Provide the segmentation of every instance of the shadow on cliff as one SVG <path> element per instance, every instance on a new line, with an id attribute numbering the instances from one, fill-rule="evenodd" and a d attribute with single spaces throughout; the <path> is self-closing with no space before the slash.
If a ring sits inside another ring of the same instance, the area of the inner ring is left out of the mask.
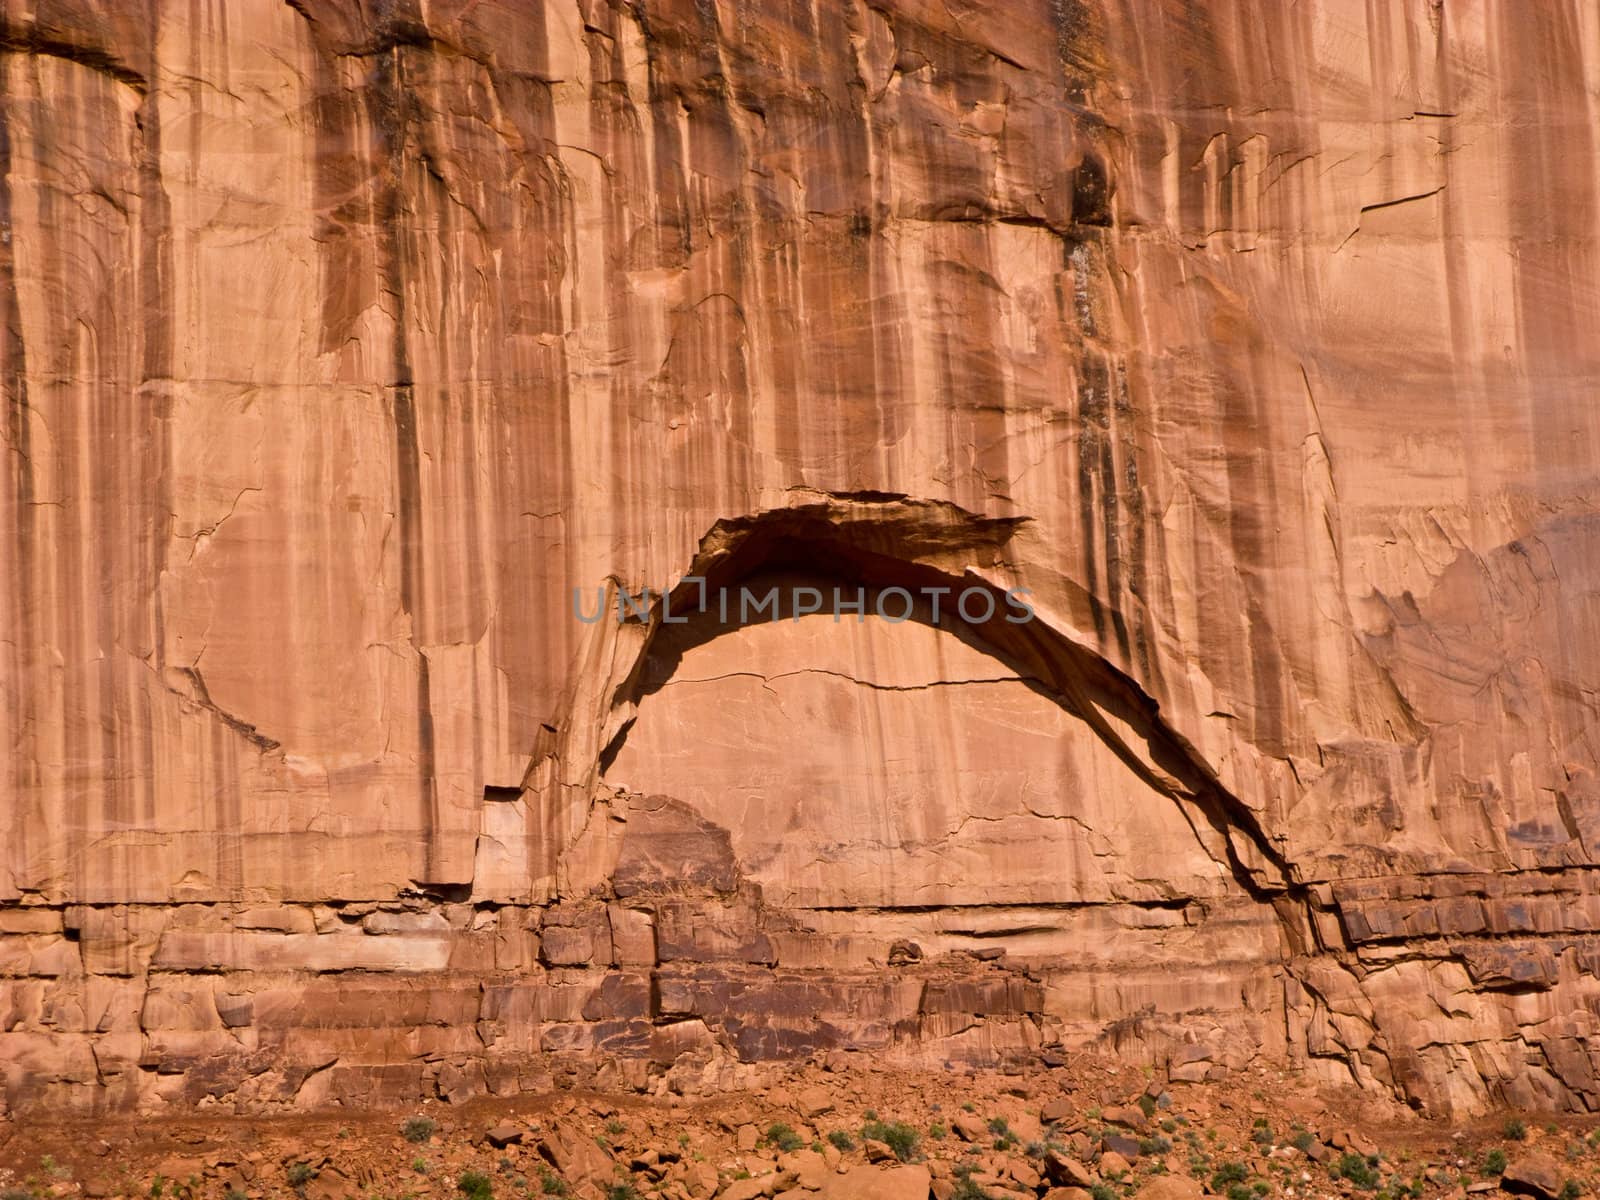
<path id="1" fill-rule="evenodd" d="M 1164 722 L 1157 702 L 1111 663 L 1039 613 L 1027 620 L 1007 621 L 1019 611 L 1008 599 L 1005 587 L 970 564 L 999 564 L 1021 520 L 983 518 L 951 505 L 876 494 L 829 497 L 814 503 L 718 522 L 703 540 L 685 581 L 652 605 L 642 648 L 612 695 L 612 706 L 630 709 L 671 681 L 688 651 L 754 623 L 794 617 L 794 589 L 811 586 L 823 594 L 828 613 L 835 588 L 853 598 L 860 587 L 871 613 L 888 589 L 903 589 L 917 598 L 907 620 L 941 629 L 1001 663 L 1029 688 L 1084 721 L 1144 783 L 1183 806 L 1192 826 L 1202 821 L 1214 836 L 1200 839 L 1214 855 L 1223 846 L 1226 864 L 1241 886 L 1263 901 L 1288 888 L 1288 872 L 1248 807 L 1227 791 L 1189 743 Z M 961 618 L 954 597 L 971 588 L 991 594 L 995 616 L 978 624 Z M 722 612 L 714 597 L 742 589 L 759 598 L 776 588 L 778 608 L 741 614 L 737 598 Z M 601 773 L 615 760 L 633 724 L 631 715 L 615 731 L 599 755 Z M 936 621 L 926 592 L 948 588 Z M 884 601 L 897 616 L 904 599 Z"/>

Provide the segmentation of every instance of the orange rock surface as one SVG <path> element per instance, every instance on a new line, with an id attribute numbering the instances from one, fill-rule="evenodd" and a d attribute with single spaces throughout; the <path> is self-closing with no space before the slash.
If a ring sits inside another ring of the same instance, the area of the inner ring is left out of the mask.
<path id="1" fill-rule="evenodd" d="M 1591 5 L 1123 0 L 549 1 L 7 0 L 0 8 L 0 746 L 0 1081 L 13 1109 L 350 1103 L 508 1093 L 582 1071 L 641 1089 L 724 1085 L 752 1062 L 858 1049 L 920 1065 L 1031 1060 L 1094 1044 L 1187 1079 L 1286 1061 L 1442 1112 L 1597 1106 L 1600 607 L 1600 344 L 1592 336 L 1600 261 L 1600 24 Z M 697 592 L 862 588 L 869 612 L 664 618 Z M 934 619 L 925 588 L 1027 593 L 1032 621 Z M 875 615 L 894 588 L 923 596 L 909 621 Z M 611 604 L 650 589 L 646 618 L 617 622 Z"/>

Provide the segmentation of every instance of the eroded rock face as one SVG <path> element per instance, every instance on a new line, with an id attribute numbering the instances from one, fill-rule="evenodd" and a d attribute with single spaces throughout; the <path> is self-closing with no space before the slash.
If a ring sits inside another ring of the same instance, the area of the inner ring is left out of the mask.
<path id="1" fill-rule="evenodd" d="M 1599 44 L 1584 6 L 1175 3 L 412 3 L 12 0 L 0 36 L 3 682 L 0 692 L 0 1069 L 11 1106 L 318 1102 L 511 1093 L 581 1067 L 640 1088 L 729 1082 L 756 1059 L 860 1049 L 926 1063 L 1036 1059 L 1094 1041 L 1188 1079 L 1279 1056 L 1437 1108 L 1595 1106 L 1600 804 L 1594 729 L 1600 432 L 1590 394 L 1597 220 L 1591 121 Z M 662 619 L 585 621 L 586 608 L 692 575 L 720 587 L 777 578 L 850 588 L 1028 588 L 1033 622 Z"/>

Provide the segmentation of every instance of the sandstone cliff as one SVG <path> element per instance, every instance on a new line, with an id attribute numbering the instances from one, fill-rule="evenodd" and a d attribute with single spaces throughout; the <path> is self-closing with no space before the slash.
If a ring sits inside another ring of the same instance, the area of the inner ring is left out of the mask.
<path id="1" fill-rule="evenodd" d="M 1091 1041 L 1191 1078 L 1266 1055 L 1454 1112 L 1496 1103 L 1597 1108 L 1600 570 L 1596 309 L 1600 13 L 1590 4 L 1012 0 L 529 0 L 5 0 L 0 35 L 1 738 L 0 1071 L 13 1107 L 293 1102 L 510 1091 L 583 1066 L 639 1086 L 737 1076 L 740 1062 L 855 1047 L 929 1063 L 1059 1054 Z M 851 586 L 1029 588 L 1038 619 L 1024 626 L 846 620 L 582 622 L 572 589 L 659 590 L 685 575 Z"/>

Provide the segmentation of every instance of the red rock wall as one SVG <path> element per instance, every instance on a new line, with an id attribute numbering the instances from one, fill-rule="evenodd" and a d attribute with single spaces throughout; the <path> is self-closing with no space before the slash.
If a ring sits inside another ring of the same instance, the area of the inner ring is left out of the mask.
<path id="1" fill-rule="evenodd" d="M 1600 1107 L 1591 1046 L 1596 1007 L 1597 411 L 1592 402 L 1600 20 L 1587 4 L 1103 3 L 402 3 L 8 0 L 0 33 L 0 382 L 6 402 L 0 474 L 0 745 L 0 1067 L 9 1104 L 72 1107 L 476 1095 L 596 1069 L 632 1086 L 706 1086 L 760 1059 L 861 1048 L 928 1062 L 1024 1059 L 1094 1041 L 1192 1078 L 1266 1054 L 1454 1112 L 1493 1104 Z M 675 628 L 577 620 L 571 589 L 663 587 L 692 571 L 721 582 L 1029 588 L 1038 619 L 1024 626 L 798 620 Z"/>

